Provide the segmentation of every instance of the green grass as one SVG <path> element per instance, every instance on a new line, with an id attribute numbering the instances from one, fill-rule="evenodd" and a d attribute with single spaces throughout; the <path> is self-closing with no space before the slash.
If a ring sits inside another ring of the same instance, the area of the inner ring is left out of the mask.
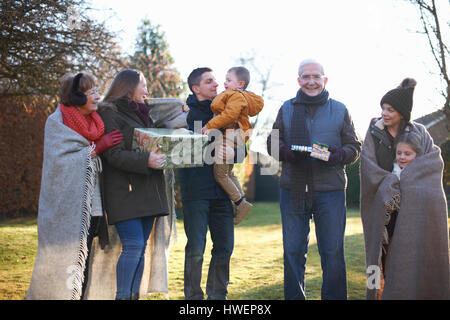
<path id="1" fill-rule="evenodd" d="M 283 257 L 281 225 L 281 218 L 278 203 L 256 203 L 249 215 L 235 230 L 235 245 L 230 268 L 229 299 L 236 300 L 246 299 L 265 300 L 283 299 Z M 29 284 L 37 247 L 37 232 L 36 219 L 25 218 L 16 220 L 0 221 L 0 300 L 23 299 Z M 348 210 L 346 231 L 345 248 L 349 299 L 365 299 L 365 271 L 363 238 L 361 221 L 357 210 Z M 177 220 L 178 238 L 171 250 L 169 261 L 169 298 L 175 300 L 184 299 L 183 286 L 184 248 L 186 244 L 186 237 L 184 233 L 183 222 Z M 320 291 L 322 280 L 322 274 L 314 230 L 314 225 L 312 221 L 306 272 L 306 293 L 308 299 L 320 299 Z M 210 259 L 211 242 L 208 235 L 208 243 L 205 252 L 203 268 L 202 287 L 205 291 L 206 279 Z M 157 294 L 150 297 L 152 299 L 165 299 L 164 295 Z"/>

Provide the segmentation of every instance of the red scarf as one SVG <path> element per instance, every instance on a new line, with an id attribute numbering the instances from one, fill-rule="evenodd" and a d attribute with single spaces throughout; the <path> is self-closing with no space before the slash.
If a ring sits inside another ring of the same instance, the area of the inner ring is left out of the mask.
<path id="1" fill-rule="evenodd" d="M 63 121 L 64 124 L 75 131 L 88 140 L 90 144 L 94 141 L 101 137 L 104 133 L 104 124 L 100 116 L 95 111 L 85 117 L 80 113 L 76 107 L 69 106 L 65 106 L 62 104 L 60 104 L 60 109 L 62 113 Z"/>

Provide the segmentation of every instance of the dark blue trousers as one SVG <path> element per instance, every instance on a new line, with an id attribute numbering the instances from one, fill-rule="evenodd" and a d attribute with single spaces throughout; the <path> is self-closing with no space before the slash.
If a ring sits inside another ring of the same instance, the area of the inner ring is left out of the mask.
<path id="1" fill-rule="evenodd" d="M 147 241 L 153 227 L 155 217 L 143 217 L 119 222 L 115 224 L 116 229 L 119 235 L 122 245 L 122 252 L 117 263 L 116 272 L 117 285 L 116 298 L 125 299 L 129 299 L 132 293 L 138 294 L 143 273 L 145 260 L 144 257 Z"/>
<path id="2" fill-rule="evenodd" d="M 187 200 L 183 201 L 184 226 L 187 239 L 187 244 L 185 248 L 184 287 L 185 298 L 188 300 L 201 300 L 205 297 L 200 285 L 202 274 L 203 257 L 205 249 L 208 226 L 213 244 L 206 287 L 206 292 L 208 299 L 221 300 L 226 299 L 227 292 L 227 288 L 229 281 L 229 272 L 230 260 L 234 246 L 234 214 L 231 200 Z"/>
<path id="3" fill-rule="evenodd" d="M 314 218 L 316 236 L 323 274 L 323 278 L 321 294 L 322 299 L 338 299 L 343 300 L 347 299 L 346 269 L 344 255 L 344 237 L 346 221 L 346 209 L 345 190 L 326 192 L 315 192 L 312 203 L 305 200 L 299 211 L 292 209 L 290 202 L 291 190 L 281 189 L 280 196 L 280 206 L 282 217 L 283 245 L 284 249 L 284 292 L 286 300 L 305 299 L 305 269 L 309 238 L 310 226 L 310 218 Z"/>

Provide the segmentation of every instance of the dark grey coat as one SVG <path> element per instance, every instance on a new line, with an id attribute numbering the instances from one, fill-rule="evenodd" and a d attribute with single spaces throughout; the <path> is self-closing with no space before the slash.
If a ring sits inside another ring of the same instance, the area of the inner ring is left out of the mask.
<path id="1" fill-rule="evenodd" d="M 165 188 L 164 175 L 163 170 L 155 170 L 148 167 L 148 161 L 149 153 L 138 153 L 131 150 L 134 132 L 134 128 L 147 127 L 130 107 L 127 99 L 121 99 L 112 104 L 101 104 L 99 113 L 104 122 L 106 133 L 119 129 L 124 135 L 122 142 L 106 151 L 102 155 L 103 162 L 104 202 L 109 224 L 114 224 L 120 221 L 147 216 L 161 216 L 168 215 L 169 211 Z"/>

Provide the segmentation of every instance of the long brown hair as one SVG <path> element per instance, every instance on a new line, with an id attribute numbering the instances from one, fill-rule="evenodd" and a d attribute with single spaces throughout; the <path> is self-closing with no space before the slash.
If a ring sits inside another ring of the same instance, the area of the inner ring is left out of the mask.
<path id="1" fill-rule="evenodd" d="M 128 97 L 130 100 L 140 81 L 144 76 L 142 72 L 137 70 L 131 69 L 127 69 L 120 72 L 114 79 L 103 100 L 103 101 L 108 102 L 112 102 L 121 98 Z"/>

